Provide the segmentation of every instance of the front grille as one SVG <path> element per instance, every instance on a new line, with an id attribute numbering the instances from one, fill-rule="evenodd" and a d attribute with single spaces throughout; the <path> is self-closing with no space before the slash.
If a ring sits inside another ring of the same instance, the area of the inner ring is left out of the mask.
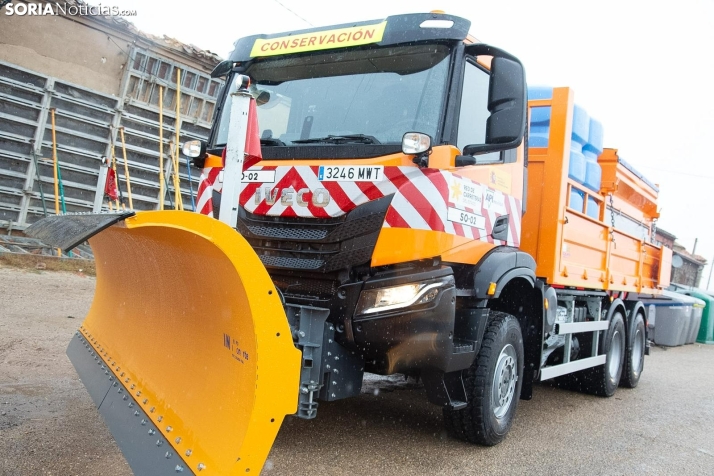
<path id="1" fill-rule="evenodd" d="M 264 237 L 289 239 L 298 240 L 321 240 L 327 235 L 328 231 L 324 229 L 312 229 L 286 226 L 282 227 L 258 225 L 245 225 L 253 235 Z"/>
<path id="2" fill-rule="evenodd" d="M 331 232 L 328 240 L 340 241 L 364 234 L 366 230 L 377 230 L 381 228 L 384 220 L 384 213 L 374 213 L 346 221 L 340 226 Z"/>
<path id="3" fill-rule="evenodd" d="M 344 216 L 331 218 L 274 217 L 252 214 L 241 208 L 239 212 L 238 230 L 248 241 L 269 270 L 302 270 L 326 273 L 345 269 L 369 262 L 386 214 L 392 195 L 359 206 Z"/>
<path id="4" fill-rule="evenodd" d="M 294 296 L 314 296 L 330 298 L 337 292 L 338 282 L 333 279 L 317 279 L 304 276 L 297 277 L 295 276 L 283 276 L 274 274 L 272 277 L 274 283 L 285 295 Z"/>
<path id="5" fill-rule="evenodd" d="M 325 261 L 320 259 L 313 259 L 284 256 L 259 255 L 259 257 L 266 267 L 276 267 L 294 269 L 317 270 L 324 266 Z"/>

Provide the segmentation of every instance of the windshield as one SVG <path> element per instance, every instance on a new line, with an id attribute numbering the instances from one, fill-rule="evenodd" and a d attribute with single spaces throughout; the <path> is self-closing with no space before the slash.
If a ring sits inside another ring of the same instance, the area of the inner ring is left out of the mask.
<path id="1" fill-rule="evenodd" d="M 295 146 L 317 143 L 352 143 L 373 144 L 400 143 L 405 132 L 421 132 L 435 137 L 439 126 L 447 81 L 449 48 L 441 45 L 415 45 L 339 52 L 257 62 L 245 71 L 252 79 L 251 92 L 256 99 L 262 146 L 281 145 Z M 231 96 L 227 94 L 215 135 L 214 146 L 224 145 L 227 141 Z M 229 91 L 236 90 L 233 84 Z"/>

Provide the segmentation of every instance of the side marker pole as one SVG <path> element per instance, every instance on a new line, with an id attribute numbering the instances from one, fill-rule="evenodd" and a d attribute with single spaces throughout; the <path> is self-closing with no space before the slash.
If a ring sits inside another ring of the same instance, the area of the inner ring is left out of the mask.
<path id="1" fill-rule="evenodd" d="M 240 194 L 247 134 L 249 109 L 251 97 L 248 88 L 250 82 L 248 77 L 243 76 L 237 80 L 238 85 L 237 90 L 231 93 L 232 99 L 228 138 L 226 149 L 226 157 L 219 220 L 234 228 L 237 226 L 239 199 Z"/>
<path id="2" fill-rule="evenodd" d="M 175 202 L 174 206 L 176 210 L 183 210 L 182 196 L 180 190 L 179 162 L 180 136 L 180 114 L 181 92 L 181 70 L 177 67 L 176 74 L 176 107 L 175 130 L 175 148 L 172 155 L 173 167 Z"/>

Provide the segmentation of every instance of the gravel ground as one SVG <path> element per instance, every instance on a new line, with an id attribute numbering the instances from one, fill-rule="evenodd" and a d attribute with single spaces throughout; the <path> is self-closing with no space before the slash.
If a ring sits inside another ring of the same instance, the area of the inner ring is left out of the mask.
<path id="1" fill-rule="evenodd" d="M 398 378 L 370 377 L 360 398 L 321 404 L 317 420 L 308 421 L 287 417 L 263 471 L 263 475 L 340 474 L 428 475 L 437 474 L 604 474 L 714 474 L 714 346 L 692 345 L 675 348 L 653 348 L 637 390 L 620 389 L 613 398 L 603 399 L 538 384 L 532 401 L 520 401 L 517 418 L 508 439 L 494 448 L 475 447 L 450 438 L 443 430 L 440 409 L 427 403 L 424 389 Z M 95 279 L 80 274 L 19 270 L 0 266 L 0 475 L 31 475 L 42 474 L 123 476 L 132 474 L 63 352 L 90 304 Z"/>

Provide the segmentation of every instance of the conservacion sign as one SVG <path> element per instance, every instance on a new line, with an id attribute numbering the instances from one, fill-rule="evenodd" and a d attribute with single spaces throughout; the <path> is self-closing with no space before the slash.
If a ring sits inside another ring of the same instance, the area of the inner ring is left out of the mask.
<path id="1" fill-rule="evenodd" d="M 386 27 L 386 21 L 378 24 L 336 29 L 268 39 L 256 39 L 251 52 L 251 57 L 280 55 L 285 54 L 364 45 L 381 41 Z"/>

